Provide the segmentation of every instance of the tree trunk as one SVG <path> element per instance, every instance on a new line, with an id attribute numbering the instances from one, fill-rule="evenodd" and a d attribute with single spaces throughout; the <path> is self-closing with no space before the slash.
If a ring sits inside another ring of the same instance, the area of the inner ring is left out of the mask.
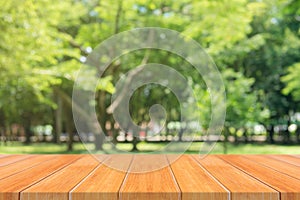
<path id="1" fill-rule="evenodd" d="M 237 145 L 239 143 L 238 140 L 237 130 L 235 129 L 233 136 L 234 134 L 234 144 Z"/>
<path id="2" fill-rule="evenodd" d="M 224 129 L 224 133 L 223 148 L 223 153 L 226 154 L 227 154 L 228 150 L 228 145 L 227 147 L 228 142 L 228 138 L 229 132 L 228 128 L 225 127 Z"/>
<path id="3" fill-rule="evenodd" d="M 95 133 L 95 149 L 96 151 L 103 150 L 103 146 L 102 148 L 104 142 L 106 129 L 105 124 L 106 126 L 107 116 L 105 103 L 106 95 L 105 91 L 99 91 L 98 103 L 99 109 L 99 113 L 98 120 L 100 124 L 102 131 L 101 129 L 101 133 Z"/>
<path id="4" fill-rule="evenodd" d="M 8 123 L 5 123 L 4 132 L 4 138 L 5 136 L 4 140 L 4 144 L 7 145 L 7 141 L 9 141 L 9 130 L 10 128 Z"/>
<path id="5" fill-rule="evenodd" d="M 103 150 L 104 136 L 103 134 L 95 134 L 95 150 L 98 151 Z"/>
<path id="6" fill-rule="evenodd" d="M 114 34 L 117 34 L 119 31 L 119 25 L 122 11 L 123 1 L 124 0 L 119 0 L 118 3 L 118 7 L 115 19 L 115 27 Z"/>
<path id="7" fill-rule="evenodd" d="M 66 131 L 68 136 L 67 145 L 67 151 L 71 151 L 73 150 L 74 134 L 75 129 L 74 125 L 73 120 L 72 110 L 67 110 L 69 111 L 65 112 L 65 123 Z"/>
<path id="8" fill-rule="evenodd" d="M 1 143 L 0 144 L 2 144 L 2 141 L 5 145 L 6 143 L 5 131 L 4 127 L 0 127 L 0 131 L 1 141 L 0 140 Z"/>
<path id="9" fill-rule="evenodd" d="M 132 140 L 133 147 L 131 151 L 133 152 L 138 151 L 139 151 L 137 147 L 138 141 L 137 136 L 133 136 L 133 142 Z"/>
<path id="10" fill-rule="evenodd" d="M 66 108 L 73 110 L 73 112 L 77 112 L 85 121 L 89 123 L 88 125 L 91 132 L 93 132 L 95 136 L 95 148 L 96 150 L 100 150 L 102 149 L 102 145 L 104 141 L 104 137 L 103 133 L 100 132 L 97 127 L 94 127 L 93 120 L 89 114 L 75 102 L 63 91 L 58 88 L 55 88 L 55 92 L 62 98 L 64 105 L 66 105 L 65 109 L 68 109 Z M 100 115 L 102 114 L 100 110 Z M 72 120 L 73 122 L 73 117 Z M 72 113 L 71 114 L 72 116 Z"/>
<path id="11" fill-rule="evenodd" d="M 268 133 L 267 140 L 270 144 L 274 144 L 274 125 L 270 125 L 270 126 L 267 130 L 267 135 Z"/>
<path id="12" fill-rule="evenodd" d="M 183 126 L 181 125 L 178 136 L 179 138 L 180 143 L 182 140 L 183 135 L 186 129 L 186 125 L 185 127 L 181 127 Z"/>
<path id="13" fill-rule="evenodd" d="M 289 144 L 291 142 L 290 139 L 290 133 L 288 129 L 288 128 L 291 124 L 290 118 L 289 120 L 288 118 L 287 124 L 287 128 L 284 132 L 284 142 L 285 144 Z"/>
<path id="14" fill-rule="evenodd" d="M 0 112 L 0 135 L 1 139 L 0 144 L 2 144 L 2 140 L 4 144 L 6 144 L 5 129 L 5 118 L 4 113 L 1 109 Z"/>
<path id="15" fill-rule="evenodd" d="M 57 96 L 57 109 L 55 111 L 55 131 L 53 139 L 54 144 L 55 143 L 60 143 L 60 136 L 62 132 L 62 123 L 63 119 L 62 121 L 63 109 L 63 105 L 62 98 L 59 96 Z"/>
<path id="16" fill-rule="evenodd" d="M 146 126 L 145 131 L 145 140 L 147 143 L 148 139 L 148 134 L 149 128 L 150 127 Z"/>
<path id="17" fill-rule="evenodd" d="M 298 125 L 296 132 L 296 139 L 298 144 L 300 144 L 300 128 Z"/>
<path id="18" fill-rule="evenodd" d="M 73 150 L 74 136 L 74 130 L 73 132 L 71 128 L 69 133 L 69 130 L 68 132 L 68 136 L 69 136 L 67 149 L 68 151 L 72 151 Z"/>
<path id="19" fill-rule="evenodd" d="M 31 134 L 32 136 L 31 129 L 31 121 L 28 116 L 27 119 L 25 116 L 24 121 L 25 137 L 25 144 L 30 144 L 31 142 Z"/>
<path id="20" fill-rule="evenodd" d="M 169 121 L 170 120 L 166 120 L 165 128 L 166 132 L 166 136 L 168 136 L 170 133 L 170 131 L 168 127 Z"/>
<path id="21" fill-rule="evenodd" d="M 118 141 L 117 142 L 118 133 L 118 129 L 116 129 L 112 124 L 112 130 L 111 128 L 112 132 L 112 136 L 113 138 L 112 142 L 114 145 L 115 146 L 116 146 Z"/>
<path id="22" fill-rule="evenodd" d="M 248 132 L 246 128 L 243 133 L 244 137 L 244 141 L 246 145 L 249 141 L 248 134 L 247 135 Z"/>

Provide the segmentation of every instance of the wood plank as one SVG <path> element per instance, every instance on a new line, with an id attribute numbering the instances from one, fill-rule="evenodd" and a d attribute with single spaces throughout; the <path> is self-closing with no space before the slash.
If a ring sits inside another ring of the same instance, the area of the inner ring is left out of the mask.
<path id="1" fill-rule="evenodd" d="M 171 168 L 174 174 L 176 180 L 180 188 L 182 193 L 181 195 L 183 200 L 194 199 L 218 199 L 223 200 L 228 199 L 229 195 L 229 191 L 225 188 L 219 183 L 204 169 L 190 156 L 186 155 L 182 155 L 179 159 L 171 163 Z M 173 160 L 174 155 L 168 155 L 168 160 Z"/>
<path id="2" fill-rule="evenodd" d="M 4 157 L 9 156 L 8 154 L 0 154 L 0 158 Z"/>
<path id="3" fill-rule="evenodd" d="M 40 181 L 46 177 L 52 174 L 61 169 L 67 165 L 73 162 L 81 157 L 80 155 L 60 155 L 62 156 L 57 156 L 56 158 L 42 163 L 32 168 L 30 168 L 14 175 L 8 177 L 1 180 L 0 181 L 0 200 L 4 200 L 8 199 L 13 200 L 18 200 L 19 198 L 19 193 L 34 184 Z"/>
<path id="4" fill-rule="evenodd" d="M 80 183 L 70 192 L 70 198 L 73 200 L 92 200 L 96 199 L 102 200 L 100 199 L 109 200 L 117 200 L 119 197 L 118 193 L 121 186 L 126 175 L 126 172 L 115 169 L 121 169 L 128 170 L 129 167 L 132 160 L 133 155 L 110 155 L 109 158 L 104 161 L 103 164 L 98 167 L 88 176 Z"/>
<path id="5" fill-rule="evenodd" d="M 300 180 L 294 178 L 285 174 L 279 172 L 270 168 L 250 160 L 246 158 L 245 159 L 246 155 L 241 156 L 239 155 L 220 155 L 219 157 L 233 165 L 242 170 L 246 173 L 261 181 L 280 192 L 280 194 L 281 200 L 283 200 L 300 199 Z"/>
<path id="6" fill-rule="evenodd" d="M 34 185 L 30 187 L 21 193 L 21 200 L 36 200 L 43 199 L 64 200 L 68 200 L 69 196 L 69 191 L 73 188 L 83 179 L 94 169 L 99 165 L 99 161 L 91 155 L 86 155 L 83 157 L 54 174 L 48 177 Z"/>
<path id="7" fill-rule="evenodd" d="M 247 157 L 245 158 L 251 159 L 251 160 L 266 166 L 271 168 L 282 173 L 286 174 L 295 178 L 300 179 L 300 168 L 292 164 L 278 160 L 272 158 L 267 156 L 259 155 L 247 155 Z"/>
<path id="8" fill-rule="evenodd" d="M 18 161 L 26 159 L 31 157 L 34 155 L 8 155 L 10 156 L 5 156 L 0 158 L 0 167 L 3 166 L 8 165 L 12 163 L 14 163 Z"/>
<path id="9" fill-rule="evenodd" d="M 269 155 L 267 156 L 284 162 L 286 162 L 300 167 L 300 158 L 295 156 L 287 155 Z"/>
<path id="10" fill-rule="evenodd" d="M 8 165 L 2 166 L 0 168 L 0 179 L 2 179 L 25 170 L 41 163 L 42 162 L 50 160 L 56 158 L 52 155 L 46 155 L 40 156 L 36 155 L 36 156 L 29 157 L 26 159 L 20 160 L 16 162 L 12 163 Z"/>
<path id="11" fill-rule="evenodd" d="M 124 182 L 120 190 L 120 198 L 125 200 L 130 199 L 149 199 L 153 200 L 160 199 L 180 199 L 180 190 L 177 184 L 173 175 L 167 159 L 165 155 L 135 155 L 135 156 L 130 167 L 130 173 L 128 173 Z M 142 173 L 133 173 L 139 171 L 146 171 Z"/>
<path id="12" fill-rule="evenodd" d="M 208 156 L 204 159 L 194 156 L 184 155 L 170 165 L 170 161 L 175 160 L 172 155 L 118 155 L 100 156 L 100 163 L 90 155 L 30 155 L 9 155 L 5 157 L 0 157 L 0 164 L 2 159 L 5 164 L 0 167 L 0 199 L 20 199 L 24 200 L 35 199 L 70 199 L 74 200 L 97 199 L 181 199 L 228 199 L 229 191 L 232 199 L 278 199 L 279 191 L 282 199 L 300 199 L 300 169 L 298 165 L 300 159 L 295 156 L 281 155 L 229 155 Z M 145 173 L 136 173 L 141 171 Z M 103 161 L 104 157 L 108 158 Z"/>
<path id="13" fill-rule="evenodd" d="M 216 156 L 211 155 L 204 158 L 199 158 L 201 157 L 195 155 L 194 158 L 210 173 L 228 189 L 231 193 L 230 195 L 232 200 L 247 199 L 254 199 L 258 200 L 263 199 L 279 199 L 279 193 L 275 190 L 264 184 L 240 170 L 227 163 Z"/>

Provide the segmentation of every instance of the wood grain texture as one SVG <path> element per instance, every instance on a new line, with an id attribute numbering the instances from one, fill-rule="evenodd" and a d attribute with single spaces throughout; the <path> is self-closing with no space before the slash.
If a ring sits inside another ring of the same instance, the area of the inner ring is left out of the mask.
<path id="1" fill-rule="evenodd" d="M 4 156 L 0 158 L 0 167 L 3 166 L 11 164 L 16 162 L 22 160 L 32 157 L 34 155 L 11 155 L 7 156 Z"/>
<path id="2" fill-rule="evenodd" d="M 55 200 L 69 200 L 69 191 L 73 188 L 83 179 L 95 168 L 99 165 L 99 161 L 91 155 L 87 155 L 72 163 L 56 173 L 48 177 L 27 189 L 21 193 L 21 200 L 38 200 L 42 199 Z"/>
<path id="3" fill-rule="evenodd" d="M 0 179 L 2 179 L 10 176 L 14 174 L 18 173 L 41 163 L 42 162 L 50 160 L 56 158 L 52 155 L 45 155 L 41 156 L 36 156 L 28 157 L 27 159 L 23 159 L 8 165 L 2 166 L 0 168 Z"/>
<path id="4" fill-rule="evenodd" d="M 191 156 L 183 155 L 178 159 L 171 164 L 171 168 L 182 193 L 181 196 L 183 200 L 196 199 L 216 199 L 223 200 L 228 199 L 229 195 L 229 191 L 227 190 L 221 185 L 196 162 Z M 173 160 L 173 155 L 168 155 L 168 160 Z"/>
<path id="5" fill-rule="evenodd" d="M 247 199 L 254 199 L 258 200 L 267 199 L 271 199 L 275 200 L 279 199 L 279 193 L 275 190 L 264 184 L 240 170 L 227 163 L 219 158 L 215 156 L 211 155 L 204 158 L 200 158 L 199 156 L 193 156 L 205 169 L 231 192 L 230 196 L 232 200 Z"/>
<path id="6" fill-rule="evenodd" d="M 277 160 L 267 156 L 257 155 L 247 155 L 247 157 L 245 158 L 251 159 L 251 160 L 266 166 L 271 168 L 282 173 L 286 174 L 295 178 L 300 179 L 300 167 L 298 167 L 294 165 L 283 161 Z"/>
<path id="7" fill-rule="evenodd" d="M 8 156 L 8 154 L 0 154 L 0 158 Z"/>
<path id="8" fill-rule="evenodd" d="M 160 200 L 165 199 L 180 199 L 180 190 L 173 176 L 171 169 L 168 164 L 168 161 L 165 155 L 135 155 L 133 159 L 132 163 L 130 167 L 130 173 L 128 173 L 120 190 L 120 198 L 125 200 L 130 199 Z M 142 173 L 133 173 L 138 171 L 145 171 Z"/>
<path id="9" fill-rule="evenodd" d="M 118 170 L 116 169 L 123 169 L 128 170 L 129 167 L 132 160 L 133 155 L 110 155 L 107 159 L 88 176 L 80 183 L 70 192 L 70 197 L 74 200 L 102 200 L 100 199 L 107 200 L 114 200 L 119 198 L 119 190 L 125 178 L 126 172 Z"/>
<path id="10" fill-rule="evenodd" d="M 300 199 L 300 192 L 299 163 L 300 157 L 285 155 L 209 155 L 203 159 L 193 155 L 184 155 L 175 161 L 178 156 L 166 155 L 98 155 L 99 160 L 95 160 L 91 155 L 8 155 L 0 157 L 0 178 L 0 200 L 7 200 L 52 199 L 65 200 L 70 199 L 74 200 L 115 199 L 197 199 L 228 199 L 230 193 L 230 199 L 278 199 L 279 195 L 282 200 L 289 200 Z"/>
<path id="11" fill-rule="evenodd" d="M 60 156 L 56 156 L 56 158 L 50 160 L 42 163 L 32 168 L 30 168 L 14 175 L 8 177 L 1 180 L 0 181 L 0 200 L 18 200 L 19 198 L 19 193 L 34 184 L 40 181 L 46 177 L 54 173 L 58 170 L 62 168 L 76 160 L 80 158 L 82 156 L 74 155 L 62 155 Z"/>
<path id="12" fill-rule="evenodd" d="M 268 155 L 268 157 L 274 158 L 274 159 L 289 163 L 300 167 L 300 157 L 293 156 L 289 155 Z"/>
<path id="13" fill-rule="evenodd" d="M 263 182 L 273 188 L 280 192 L 280 194 L 281 200 L 287 200 L 300 199 L 300 180 L 279 172 L 273 169 L 260 164 L 250 160 L 250 159 L 245 158 L 248 156 L 244 155 L 243 156 L 237 155 L 220 155 L 219 157 L 248 174 Z"/>

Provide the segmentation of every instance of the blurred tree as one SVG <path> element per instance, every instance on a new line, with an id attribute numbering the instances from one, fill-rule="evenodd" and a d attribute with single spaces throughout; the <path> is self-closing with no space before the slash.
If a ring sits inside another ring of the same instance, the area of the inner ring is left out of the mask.
<path id="1" fill-rule="evenodd" d="M 243 73 L 247 77 L 251 77 L 255 79 L 252 90 L 257 92 L 259 102 L 261 102 L 264 108 L 270 110 L 270 116 L 269 120 L 265 119 L 259 122 L 265 126 L 268 131 L 268 139 L 272 144 L 274 141 L 274 126 L 280 124 L 288 124 L 290 120 L 290 113 L 295 111 L 295 104 L 291 98 L 291 96 L 286 93 L 284 94 L 281 92 L 284 86 L 280 79 L 285 73 L 286 66 L 290 65 L 299 59 L 299 39 L 294 33 L 290 31 L 291 23 L 294 28 L 296 21 L 296 17 L 291 20 L 290 16 L 293 11 L 298 9 L 291 9 L 297 1 L 292 1 L 289 3 L 278 1 L 268 2 L 270 1 L 264 1 L 257 5 L 257 3 L 252 4 L 257 8 L 253 10 L 255 14 L 251 24 L 251 31 L 245 41 L 237 45 L 233 48 L 234 52 L 229 51 L 227 55 L 231 58 L 235 55 L 239 57 L 233 57 L 230 66 L 234 69 Z M 289 133 L 286 128 L 285 134 L 289 138 Z M 286 12 L 288 8 L 289 12 L 287 14 Z M 234 53 L 239 51 L 239 53 Z"/>
<path id="2" fill-rule="evenodd" d="M 268 129 L 270 141 L 273 142 L 274 126 L 280 123 L 289 124 L 291 114 L 300 108 L 296 104 L 300 97 L 298 84 L 299 56 L 299 1 L 258 1 L 236 0 L 228 2 L 213 0 L 184 0 L 180 1 L 170 0 L 132 0 L 111 2 L 107 0 L 93 0 L 87 1 L 67 0 L 62 2 L 57 0 L 51 1 L 43 0 L 39 1 L 29 0 L 23 1 L 14 0 L 0 2 L 0 72 L 1 85 L 0 96 L 1 130 L 7 129 L 13 123 L 20 123 L 26 128 L 26 142 L 30 141 L 31 125 L 51 122 L 56 129 L 54 140 L 58 142 L 62 127 L 67 127 L 70 136 L 69 149 L 72 149 L 72 137 L 74 126 L 71 114 L 72 104 L 72 90 L 78 71 L 88 56 L 98 44 L 114 34 L 137 27 L 155 26 L 177 30 L 199 42 L 212 57 L 221 71 L 228 94 L 226 128 L 232 127 L 236 130 L 243 128 L 250 122 L 260 122 Z M 200 96 L 201 120 L 205 128 L 210 118 L 209 94 L 202 79 L 186 61 L 169 52 L 149 50 L 129 53 L 113 61 L 101 79 L 97 88 L 95 99 L 98 119 L 104 134 L 108 135 L 106 128 L 106 121 L 112 121 L 110 96 L 114 91 L 114 85 L 126 72 L 134 69 L 139 65 L 149 63 L 160 63 L 171 66 L 187 78 Z M 167 121 L 180 119 L 180 111 L 176 102 L 167 90 L 161 88 L 151 89 L 146 87 L 140 90 L 132 100 L 131 114 L 138 123 L 149 120 L 147 109 L 157 101 L 165 106 L 169 114 Z M 74 112 L 80 113 L 84 120 L 89 120 L 89 115 L 74 101 Z M 103 134 L 97 134 L 95 146 L 98 151 L 102 148 Z M 93 75 L 97 71 L 88 71 Z M 85 80 L 85 84 L 89 84 L 89 80 Z"/>
<path id="3" fill-rule="evenodd" d="M 288 94 L 291 93 L 296 101 L 299 101 L 300 99 L 300 79 L 299 81 L 300 73 L 300 63 L 296 63 L 294 64 L 288 68 L 288 73 L 287 75 L 282 77 L 282 81 L 286 83 L 286 86 L 283 91 L 284 94 Z"/>
<path id="4" fill-rule="evenodd" d="M 258 122 L 263 121 L 269 117 L 269 111 L 265 108 L 262 107 L 257 98 L 257 94 L 251 90 L 254 83 L 254 78 L 246 78 L 243 74 L 239 72 L 235 72 L 231 69 L 224 69 L 223 72 L 223 78 L 226 89 L 226 116 L 224 128 L 224 135 L 225 153 L 226 151 L 226 142 L 228 141 L 228 137 L 232 132 L 237 142 L 237 131 L 242 128 L 245 134 L 247 130 L 247 125 L 252 123 L 254 124 Z M 210 96 L 209 91 L 205 90 L 197 85 L 195 85 L 195 91 L 198 98 L 198 103 L 200 114 L 201 123 L 204 129 L 208 128 L 211 116 L 211 109 Z M 234 131 L 229 131 L 232 129 Z"/>
<path id="5" fill-rule="evenodd" d="M 84 50 L 74 42 L 73 36 L 77 33 L 78 26 L 81 22 L 80 17 L 87 11 L 80 2 L 70 0 L 62 2 L 44 1 L 33 1 L 29 0 L 21 2 L 17 1 L 1 2 L 1 21 L 0 26 L 2 30 L 0 37 L 3 42 L 0 48 L 1 52 L 0 63 L 1 72 L 0 76 L 6 89 L 0 89 L 0 96 L 5 96 L 0 104 L 0 109 L 12 109 L 14 103 L 22 107 L 15 109 L 15 114 L 9 113 L 8 116 L 12 117 L 16 115 L 22 118 L 20 121 L 25 127 L 28 137 L 30 134 L 31 117 L 35 116 L 32 110 L 37 109 L 40 113 L 44 110 L 35 106 L 39 104 L 57 109 L 56 102 L 53 101 L 54 95 L 60 95 L 69 99 L 62 98 L 68 106 L 66 109 L 70 109 L 72 101 L 69 101 L 71 96 L 70 92 L 73 86 L 72 82 L 80 65 L 79 59 Z M 10 104 L 4 100 L 10 100 L 9 96 L 20 99 Z M 23 109 L 27 109 L 32 112 L 23 115 L 19 112 Z M 24 86 L 29 88 L 30 93 L 26 94 Z M 39 123 L 51 122 L 51 120 L 47 120 Z M 53 93 L 54 87 L 57 92 Z M 26 142 L 30 141 L 27 136 Z M 13 84 L 11 80 L 16 80 Z M 45 116 L 50 116 L 45 112 Z M 11 120 L 6 123 L 12 123 Z"/>

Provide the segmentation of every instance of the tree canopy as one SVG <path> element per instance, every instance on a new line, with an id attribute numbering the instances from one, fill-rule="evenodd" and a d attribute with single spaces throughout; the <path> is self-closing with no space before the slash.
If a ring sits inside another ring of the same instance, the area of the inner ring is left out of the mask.
<path id="1" fill-rule="evenodd" d="M 157 0 L 119 0 L 112 2 L 108 0 L 77 0 L 53 1 L 43 0 L 39 1 L 29 0 L 0 1 L 0 80 L 0 126 L 2 135 L 8 134 L 11 124 L 19 124 L 24 127 L 28 143 L 32 132 L 32 127 L 36 125 L 52 124 L 56 132 L 75 132 L 72 113 L 72 90 L 78 72 L 97 45 L 113 35 L 133 28 L 150 27 L 161 27 L 178 31 L 198 42 L 214 60 L 223 78 L 227 95 L 227 112 L 225 128 L 246 129 L 257 124 L 263 124 L 267 130 L 272 132 L 275 125 L 284 124 L 289 125 L 295 113 L 299 112 L 300 88 L 300 6 L 298 0 L 282 1 L 265 1 L 235 0 L 228 2 L 213 0 L 185 0 L 181 1 L 169 0 L 165 1 Z M 110 136 L 109 132 L 120 133 L 111 114 L 107 109 L 111 104 L 111 96 L 114 92 L 116 82 L 130 70 L 143 63 L 159 63 L 171 66 L 182 74 L 187 79 L 197 95 L 197 104 L 200 111 L 199 115 L 203 129 L 207 128 L 211 112 L 209 94 L 202 77 L 191 73 L 191 65 L 183 59 L 165 51 L 155 50 L 143 50 L 124 55 L 112 62 L 97 86 L 95 103 L 99 120 L 105 135 Z M 177 100 L 168 89 L 151 85 L 139 88 L 131 99 L 131 114 L 137 123 L 149 122 L 148 110 L 152 103 L 158 102 L 165 106 L 168 115 L 167 122 L 177 121 L 181 115 Z M 111 128 L 106 128 L 109 121 Z"/>

